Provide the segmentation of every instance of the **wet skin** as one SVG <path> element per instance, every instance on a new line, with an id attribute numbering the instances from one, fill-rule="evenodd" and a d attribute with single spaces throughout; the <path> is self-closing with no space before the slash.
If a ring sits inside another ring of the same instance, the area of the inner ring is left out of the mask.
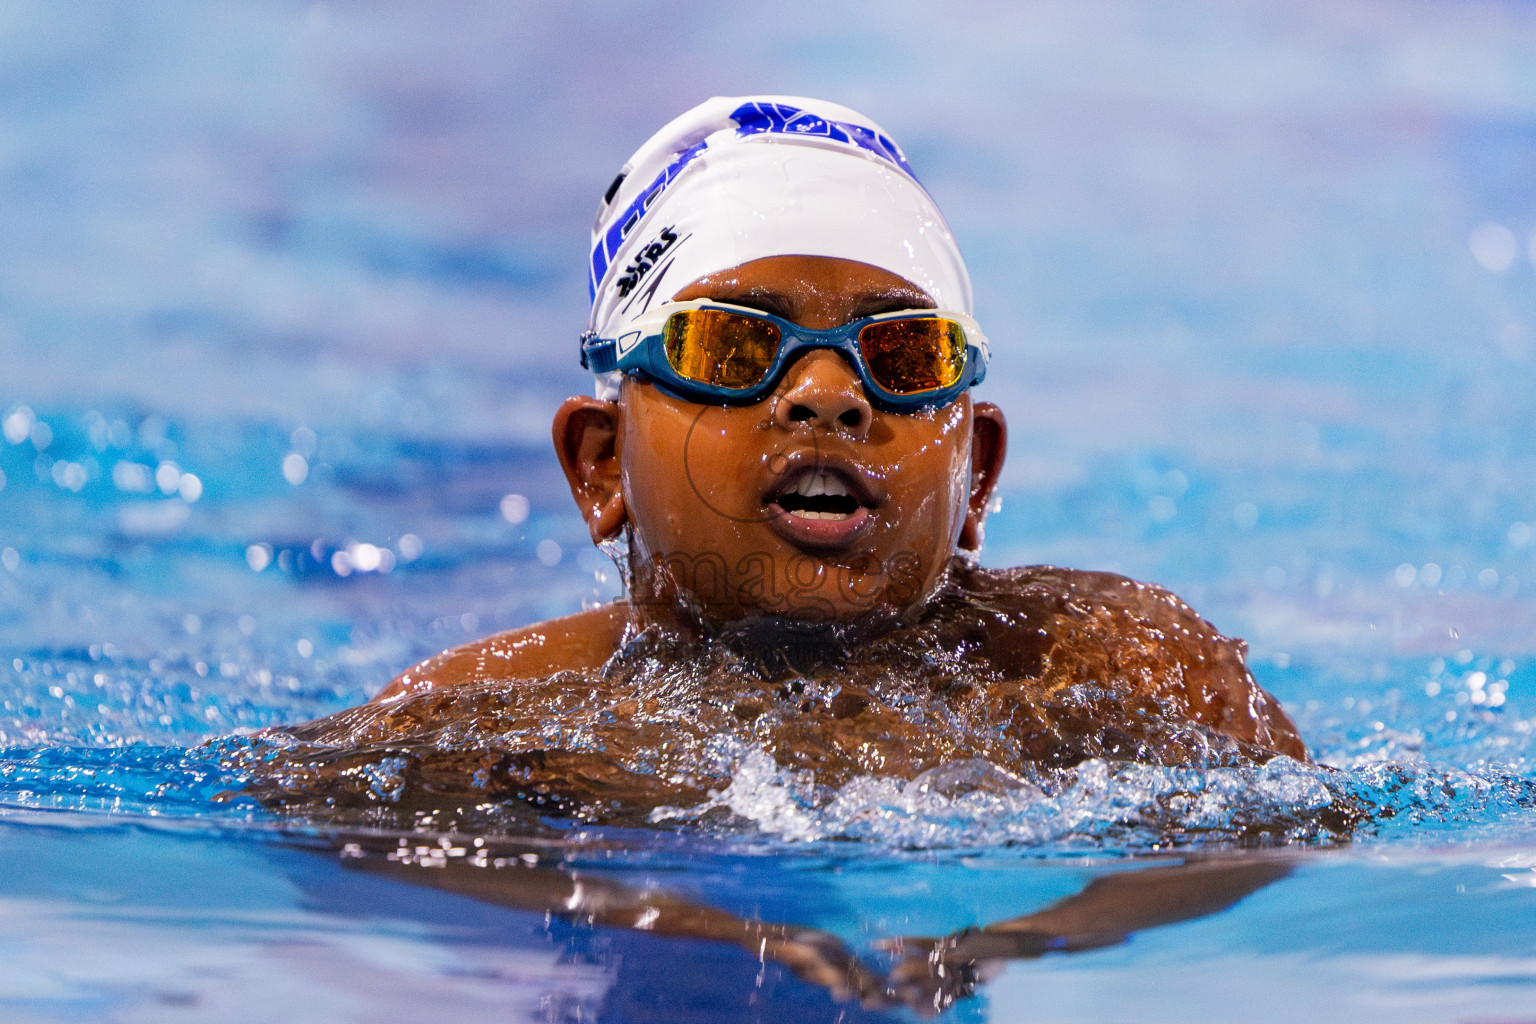
<path id="1" fill-rule="evenodd" d="M 562 460 L 597 541 L 616 534 L 618 502 L 631 529 L 632 599 L 652 621 L 681 611 L 705 630 L 766 616 L 804 622 L 848 622 L 873 613 L 900 617 L 930 594 L 970 518 L 966 547 L 977 547 L 985 505 L 1002 462 L 1005 428 L 1001 411 L 964 396 L 944 407 L 915 414 L 884 413 L 868 402 L 856 371 L 839 353 L 817 349 L 791 364 L 770 397 L 750 406 L 711 406 L 682 401 L 634 378 L 626 379 L 613 431 L 613 466 L 588 467 L 589 451 Z M 871 314 L 934 306 L 927 294 L 884 270 L 847 260 L 776 256 L 704 278 L 676 294 L 678 300 L 705 298 L 756 308 L 813 329 L 828 329 Z M 780 501 L 823 473 L 821 485 L 848 492 L 853 511 L 812 516 Z M 565 430 L 592 431 L 612 414 L 583 399 L 562 408 Z"/>
<path id="2" fill-rule="evenodd" d="M 762 645 L 813 644 L 819 635 L 831 655 L 818 660 L 847 685 L 865 685 L 867 697 L 835 746 L 855 752 L 842 772 L 869 771 L 869 750 L 892 746 L 877 762 L 896 774 L 916 775 L 956 745 L 905 722 L 877 664 L 848 665 L 846 651 L 879 637 L 892 667 L 904 653 L 963 651 L 963 680 L 932 682 L 934 704 L 958 704 L 978 735 L 988 732 L 987 718 L 1012 735 L 1014 754 L 1066 765 L 1087 756 L 1155 757 L 1156 742 L 1057 741 L 1127 724 L 1078 707 L 1035 714 L 1075 685 L 1108 687 L 1123 711 L 1142 700 L 1165 721 L 1198 723 L 1258 750 L 1307 756 L 1292 723 L 1245 669 L 1242 643 L 1226 639 L 1165 590 L 1101 574 L 1041 568 L 1002 574 L 964 568 L 953 556 L 979 547 L 985 515 L 1006 451 L 1006 426 L 1001 410 L 963 395 L 945 407 L 912 415 L 882 411 L 868 402 L 855 369 L 837 352 L 813 349 L 790 366 L 769 398 L 749 406 L 708 406 L 675 399 L 649 383 L 626 377 L 617 403 L 579 397 L 564 402 L 552 425 L 557 454 L 595 543 L 629 535 L 631 599 L 502 634 L 446 652 L 404 673 L 374 700 L 386 704 L 446 687 L 528 679 L 513 705 L 480 712 L 534 721 L 564 700 L 554 673 L 600 671 L 625 640 L 651 627 L 693 643 L 737 639 Z M 934 306 L 925 292 L 874 266 L 823 257 L 787 256 L 759 260 L 695 281 L 673 299 L 708 298 L 768 311 L 809 328 L 826 329 L 881 312 Z M 818 472 L 854 497 L 857 509 L 837 516 L 803 516 L 789 492 Z M 769 743 L 781 764 L 797 761 L 794 720 L 779 743 Z M 456 714 L 448 705 L 428 713 L 424 704 L 404 719 Z M 795 672 L 819 659 L 807 653 Z"/>
<path id="3" fill-rule="evenodd" d="M 485 831 L 477 815 L 511 807 L 557 818 L 644 826 L 659 806 L 693 807 L 731 781 L 708 766 L 713 741 L 732 734 L 832 788 L 869 773 L 904 778 L 970 764 L 976 786 L 1024 785 L 973 767 L 1068 769 L 1088 758 L 1179 764 L 1246 763 L 1307 753 L 1289 718 L 1247 673 L 1242 642 L 1227 639 L 1166 590 L 1108 574 L 1040 567 L 1001 571 L 977 569 L 955 553 L 979 549 L 986 508 L 1003 462 L 1007 431 L 1000 410 L 965 396 L 934 412 L 902 416 L 871 407 L 853 368 L 834 352 L 812 351 L 789 368 L 770 399 L 747 407 L 698 406 L 628 378 L 618 402 L 569 398 L 552 425 L 558 456 L 595 543 L 629 533 L 634 598 L 466 644 L 409 669 L 368 705 L 285 730 L 286 749 L 260 749 L 249 796 L 315 820 Z M 356 865 L 492 901 L 615 927 L 739 943 L 847 999 L 937 1013 L 1011 959 L 1107 945 L 1134 931 L 1218 911 L 1285 873 L 1281 862 L 1190 863 L 1107 877 L 1045 910 L 938 939 L 896 939 L 888 969 L 864 963 L 826 933 L 734 917 L 715 908 L 508 858 L 414 863 L 388 842 Z M 861 263 L 783 256 L 707 277 L 676 294 L 756 307 L 818 330 L 888 310 L 931 307 L 931 299 L 906 282 Z M 810 471 L 830 471 L 858 501 L 852 514 L 798 518 L 788 491 Z M 372 768 L 387 757 L 399 787 L 384 800 Z M 1284 833 L 1294 821 L 1251 823 L 1255 837 Z M 1321 823 L 1344 836 L 1350 821 Z"/>
<path id="4" fill-rule="evenodd" d="M 552 424 L 556 451 L 595 543 L 617 538 L 629 527 L 632 593 L 627 601 L 490 638 L 499 670 L 522 676 L 598 667 L 613 654 L 626 628 L 654 624 L 699 634 L 730 625 L 874 621 L 910 617 L 932 591 L 957 547 L 975 551 L 1007 445 L 1002 410 L 964 395 L 943 408 L 912 414 L 888 413 L 869 404 L 855 369 L 837 353 L 816 349 L 790 365 L 771 397 L 750 406 L 708 406 L 682 401 L 634 378 L 626 378 L 618 403 L 576 396 L 562 404 Z M 788 256 L 763 259 L 695 281 L 672 297 L 676 300 L 709 298 L 768 311 L 809 328 L 826 329 L 882 312 L 935 306 L 930 296 L 903 279 L 869 265 L 831 258 Z M 856 495 L 860 508 L 844 522 L 807 519 L 786 511 L 776 499 L 817 469 L 834 475 Z M 442 665 L 429 676 L 408 671 L 375 699 L 381 700 L 478 677 Z M 480 644 L 458 649 L 475 662 Z"/>

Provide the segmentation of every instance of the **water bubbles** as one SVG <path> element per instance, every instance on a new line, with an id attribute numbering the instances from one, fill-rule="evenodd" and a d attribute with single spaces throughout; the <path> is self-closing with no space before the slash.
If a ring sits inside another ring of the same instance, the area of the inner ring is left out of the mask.
<path id="1" fill-rule="evenodd" d="M 255 572 L 262 572 L 271 563 L 273 556 L 273 549 L 271 545 L 266 543 L 258 543 L 248 546 L 245 552 L 245 557 L 248 565 Z"/>
<path id="2" fill-rule="evenodd" d="M 1428 588 L 1434 588 L 1442 580 L 1442 569 L 1435 563 L 1427 563 L 1419 570 L 1418 577 L 1419 583 Z"/>
<path id="3" fill-rule="evenodd" d="M 155 483 L 163 494 L 171 495 L 177 492 L 181 474 L 180 468 L 172 461 L 163 461 L 158 466 L 154 475 Z"/>
<path id="4" fill-rule="evenodd" d="M 308 638 L 301 638 L 295 643 L 296 650 L 300 657 L 306 659 L 311 658 L 314 652 L 314 645 Z"/>
<path id="5" fill-rule="evenodd" d="M 20 556 L 17 550 L 13 547 L 6 546 L 3 550 L 0 550 L 0 563 L 8 572 L 16 572 L 20 563 Z"/>
<path id="6" fill-rule="evenodd" d="M 1483 570 L 1478 574 L 1477 579 L 1478 585 L 1485 590 L 1491 590 L 1497 587 L 1499 582 L 1499 573 L 1494 569 L 1490 567 Z"/>
<path id="7" fill-rule="evenodd" d="M 51 446 L 54 438 L 52 428 L 45 422 L 39 420 L 31 426 L 28 436 L 37 452 L 42 452 Z"/>
<path id="8" fill-rule="evenodd" d="M 1462 678 L 1452 695 L 1455 704 L 1460 707 L 1480 708 L 1489 712 L 1505 705 L 1509 683 L 1506 677 L 1514 667 L 1514 663 L 1506 659 L 1498 665 L 1499 676 L 1495 679 L 1485 667 L 1492 668 L 1488 659 L 1480 659 L 1476 667 Z M 1426 686 L 1426 694 L 1432 697 L 1442 693 L 1444 688 L 1437 679 Z M 1443 719 L 1448 722 L 1456 721 L 1454 709 Z"/>
<path id="9" fill-rule="evenodd" d="M 422 540 L 414 534 L 408 533 L 401 536 L 396 544 L 402 562 L 410 562 L 420 557 L 423 550 Z"/>
<path id="10" fill-rule="evenodd" d="M 1524 522 L 1515 522 L 1509 527 L 1506 535 L 1509 544 L 1516 549 L 1523 548 L 1531 539 L 1533 532 L 1531 525 Z"/>
<path id="11" fill-rule="evenodd" d="M 150 493 L 154 487 L 154 473 L 147 465 L 126 460 L 120 460 L 113 465 L 112 476 L 113 484 L 118 490 L 128 493 Z"/>
<path id="12" fill-rule="evenodd" d="M 388 548 L 366 543 L 358 543 L 349 548 L 348 552 L 356 569 L 360 572 L 377 572 L 386 573 L 392 571 L 395 564 L 394 553 Z"/>
<path id="13" fill-rule="evenodd" d="M 536 549 L 536 557 L 543 564 L 550 567 L 557 565 L 561 560 L 563 553 L 561 546 L 555 541 L 551 539 L 546 539 L 539 542 Z"/>
<path id="14" fill-rule="evenodd" d="M 202 629 L 202 621 L 200 617 L 193 613 L 187 613 L 182 620 L 183 630 L 189 635 L 196 635 L 200 633 Z"/>
<path id="15" fill-rule="evenodd" d="M 166 496 L 178 496 L 188 504 L 195 503 L 203 494 L 203 484 L 196 475 L 184 472 L 173 460 L 162 460 L 153 473 L 154 485 Z M 115 484 L 123 491 L 148 493 L 150 489 L 147 481 L 148 468 L 136 463 L 121 461 L 114 466 L 113 476 Z"/>
<path id="16" fill-rule="evenodd" d="M 1393 579 L 1398 586 L 1405 589 L 1412 587 L 1417 577 L 1418 570 L 1412 563 L 1402 563 L 1394 570 Z"/>
<path id="17" fill-rule="evenodd" d="M 87 436 L 93 448 L 98 452 L 104 452 L 110 444 L 110 426 L 98 410 L 91 409 L 84 414 L 83 420 L 86 427 Z"/>
<path id="18" fill-rule="evenodd" d="M 1476 262 L 1485 269 L 1497 273 L 1503 273 L 1510 268 L 1519 250 L 1518 242 L 1512 230 L 1500 223 L 1489 221 L 1480 224 L 1473 228 L 1468 239 L 1469 248 Z"/>
<path id="19" fill-rule="evenodd" d="M 508 524 L 517 525 L 524 523 L 528 518 L 530 510 L 529 500 L 521 494 L 509 493 L 502 497 L 499 504 L 500 515 Z"/>
<path id="20" fill-rule="evenodd" d="M 4 470 L 0 470 L 0 491 L 4 490 L 6 483 L 6 477 L 3 471 Z"/>
<path id="21" fill-rule="evenodd" d="M 281 471 L 285 480 L 292 486 L 298 486 L 306 480 L 309 474 L 309 464 L 305 457 L 295 452 L 291 452 L 283 458 L 281 465 Z"/>
<path id="22" fill-rule="evenodd" d="M 317 437 L 314 431 L 303 425 L 293 430 L 290 436 L 290 447 L 293 453 L 297 454 L 306 459 L 314 455 L 317 444 Z"/>
<path id="23" fill-rule="evenodd" d="M 89 472 L 84 464 L 60 459 L 52 464 L 50 471 L 51 478 L 56 486 L 77 493 L 84 487 L 89 477 Z"/>
<path id="24" fill-rule="evenodd" d="M 348 552 L 355 568 L 361 572 L 371 572 L 380 569 L 382 561 L 382 553 L 386 550 L 367 543 L 360 543 L 351 547 Z"/>
<path id="25" fill-rule="evenodd" d="M 1172 520 L 1177 515 L 1177 504 L 1172 498 L 1165 495 L 1156 495 L 1148 501 L 1148 511 L 1153 521 L 1159 524 L 1164 524 Z"/>
<path id="26" fill-rule="evenodd" d="M 123 505 L 117 512 L 118 528 L 127 535 L 144 537 L 169 534 L 184 524 L 190 515 L 190 508 L 185 502 L 137 501 Z"/>
<path id="27" fill-rule="evenodd" d="M 351 575 L 355 571 L 361 573 L 388 573 L 396 566 L 396 558 L 392 549 L 364 542 L 353 542 L 346 547 L 333 552 L 330 561 L 331 567 L 337 576 L 344 577 Z"/>
<path id="28" fill-rule="evenodd" d="M 24 405 L 17 408 L 6 416 L 4 420 L 0 422 L 0 428 L 7 442 L 13 445 L 20 445 L 29 438 L 37 417 L 30 408 Z"/>

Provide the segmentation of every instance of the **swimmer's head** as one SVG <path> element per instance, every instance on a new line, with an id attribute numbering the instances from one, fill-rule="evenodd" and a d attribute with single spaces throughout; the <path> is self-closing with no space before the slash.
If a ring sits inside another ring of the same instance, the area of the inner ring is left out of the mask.
<path id="1" fill-rule="evenodd" d="M 985 366 L 986 344 L 972 321 L 970 283 L 950 231 L 893 141 L 869 120 L 845 108 L 809 99 L 713 99 L 671 123 L 642 147 L 609 189 L 594 229 L 592 318 L 586 348 L 598 375 L 598 397 L 568 399 L 553 423 L 556 449 L 595 542 L 629 533 L 634 602 L 683 609 L 708 626 L 764 619 L 838 623 L 898 620 L 926 602 L 955 551 L 975 552 L 1004 453 L 1006 430 L 1001 411 L 968 395 Z M 836 347 L 779 348 L 781 360 L 750 394 L 717 400 L 656 374 L 615 372 L 613 366 L 641 339 L 635 329 L 702 300 L 758 312 L 759 327 L 749 327 L 740 344 L 769 344 L 798 330 L 858 334 L 859 323 L 891 315 L 904 326 L 889 337 L 947 338 L 946 359 L 905 359 L 894 369 L 875 367 L 861 340 Z M 925 309 L 948 313 L 938 333 Z M 775 323 L 782 335 L 761 335 L 761 322 Z"/>
<path id="2" fill-rule="evenodd" d="M 654 307 L 699 278 L 765 257 L 799 255 L 842 258 L 879 267 L 919 287 L 940 309 L 972 313 L 971 284 L 951 231 L 895 142 L 872 121 L 847 107 L 797 96 L 712 98 L 663 127 L 632 156 L 607 190 L 594 223 L 589 267 L 590 337 L 620 339 Z M 617 398 L 618 374 L 595 366 L 598 397 Z"/>

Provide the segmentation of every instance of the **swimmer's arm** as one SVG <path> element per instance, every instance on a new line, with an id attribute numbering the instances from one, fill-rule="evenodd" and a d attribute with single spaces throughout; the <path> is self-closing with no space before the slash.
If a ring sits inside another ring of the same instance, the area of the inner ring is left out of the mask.
<path id="1" fill-rule="evenodd" d="M 398 858 L 397 850 L 373 837 L 362 837 L 343 864 L 411 883 L 422 884 L 486 902 L 577 920 L 583 923 L 684 938 L 720 941 L 738 945 L 757 957 L 782 963 L 805 981 L 827 988 L 836 1000 L 858 999 L 874 1007 L 882 1002 L 883 980 L 851 953 L 837 937 L 822 931 L 742 918 L 727 911 L 673 896 L 650 887 L 634 887 L 606 878 L 568 870 L 533 865 L 513 852 L 495 858 L 495 840 L 478 861 L 468 858 L 412 861 Z"/>
<path id="2" fill-rule="evenodd" d="M 1135 932 L 1214 914 L 1230 908 L 1248 895 L 1288 875 L 1291 867 L 1281 860 L 1262 858 L 1231 860 L 1195 861 L 1135 871 L 1116 872 L 1097 878 L 1078 893 L 1037 912 L 997 923 L 971 934 L 1010 937 L 1032 949 L 1034 941 L 1044 941 L 1047 949 L 1081 949 L 1119 942 Z"/>
<path id="3" fill-rule="evenodd" d="M 450 649 L 405 671 L 369 702 L 388 702 L 408 695 L 490 679 L 539 678 L 570 670 L 592 670 L 601 667 L 616 650 L 628 620 L 628 607 L 619 601 L 601 607 L 501 633 Z"/>
<path id="4" fill-rule="evenodd" d="M 902 940 L 899 944 L 909 957 L 891 972 L 892 989 L 911 1005 L 937 1001 L 944 1005 L 993 976 L 1007 960 L 1036 957 L 1051 951 L 1076 952 L 1118 944 L 1135 932 L 1203 917 L 1226 910 L 1254 892 L 1288 875 L 1291 868 L 1284 860 L 1251 856 L 1238 859 L 1193 860 L 1180 864 L 1108 874 L 1095 879 L 1081 891 L 1034 913 L 936 939 Z"/>

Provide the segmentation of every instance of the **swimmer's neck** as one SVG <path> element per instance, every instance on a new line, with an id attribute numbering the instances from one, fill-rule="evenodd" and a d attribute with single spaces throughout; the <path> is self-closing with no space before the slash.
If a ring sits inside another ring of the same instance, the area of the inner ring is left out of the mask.
<path id="1" fill-rule="evenodd" d="M 722 644 L 767 667 L 779 663 L 785 670 L 837 663 L 858 646 L 907 624 L 905 616 L 895 612 L 869 613 L 854 622 L 825 624 L 765 615 L 719 624 L 708 624 L 692 610 L 669 603 L 621 599 L 570 615 L 499 633 L 478 642 L 451 649 L 404 672 L 372 699 L 375 704 L 482 678 L 541 678 L 565 671 L 600 671 L 616 654 L 635 641 L 697 645 Z M 913 617 L 920 617 L 925 607 L 919 605 Z"/>
<path id="2" fill-rule="evenodd" d="M 604 607 L 627 618 L 626 638 L 650 631 L 683 641 L 722 644 L 731 647 L 789 646 L 799 648 L 847 649 L 920 622 L 933 608 L 938 597 L 953 586 L 956 572 L 974 566 L 974 559 L 954 553 L 922 594 L 900 607 L 883 603 L 873 605 L 855 617 L 846 619 L 828 618 L 829 606 L 815 603 L 782 612 L 755 610 L 730 618 L 713 617 L 704 606 L 679 596 L 673 587 L 653 576 L 635 572 L 633 562 L 625 576 L 628 594 Z"/>
<path id="3" fill-rule="evenodd" d="M 638 602 L 625 598 L 613 602 L 612 607 L 626 615 L 632 632 L 655 631 L 680 639 L 697 642 L 718 642 L 730 645 L 846 646 L 867 641 L 919 620 L 926 606 L 925 602 L 905 611 L 881 605 L 849 621 L 826 621 L 815 615 L 816 609 L 802 617 L 762 613 L 726 621 L 711 621 L 693 609 L 670 604 Z"/>

